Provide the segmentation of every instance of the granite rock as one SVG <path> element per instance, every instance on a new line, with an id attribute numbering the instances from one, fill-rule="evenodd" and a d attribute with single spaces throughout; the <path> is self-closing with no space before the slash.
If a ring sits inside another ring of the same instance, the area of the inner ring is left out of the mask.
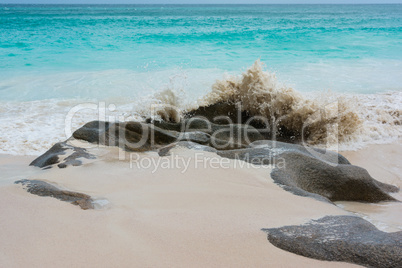
<path id="1" fill-rule="evenodd" d="M 382 232 L 369 222 L 359 217 L 353 216 L 328 216 L 311 222 L 304 225 L 294 226 L 286 226 L 278 228 L 263 229 L 268 235 L 268 241 L 275 246 L 284 250 L 303 256 L 320 260 L 333 261 L 339 261 L 352 263 L 370 267 L 389 268 L 402 267 L 402 231 L 391 233 Z"/>

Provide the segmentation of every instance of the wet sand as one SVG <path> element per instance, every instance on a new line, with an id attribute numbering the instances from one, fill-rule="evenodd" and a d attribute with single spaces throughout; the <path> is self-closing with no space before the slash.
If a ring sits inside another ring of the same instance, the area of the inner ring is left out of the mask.
<path id="1" fill-rule="evenodd" d="M 402 187 L 402 140 L 400 140 L 392 144 L 376 145 L 371 145 L 367 147 L 357 151 L 345 151 L 340 153 L 346 157 L 352 164 L 360 166 L 368 170 L 371 176 L 380 181 L 396 185 L 399 187 Z"/>
<path id="2" fill-rule="evenodd" d="M 358 151 L 339 152 L 342 154 L 353 164 L 367 169 L 371 176 L 377 180 L 402 188 L 402 140 L 399 141 L 392 144 L 378 145 L 372 145 Z M 383 202 L 376 204 L 353 202 L 337 202 L 338 205 L 349 211 L 353 212 L 374 224 L 381 230 L 389 232 L 398 231 L 402 231 L 402 203 L 400 202 Z M 391 195 L 398 200 L 402 201 L 402 192 L 400 191 Z"/>
<path id="3" fill-rule="evenodd" d="M 118 162 L 118 150 L 112 149 L 100 161 L 88 162 L 81 166 L 41 171 L 27 165 L 33 157 L 0 156 L 0 170 L 5 172 L 0 175 L 0 210 L 2 217 L 0 225 L 0 267 L 69 267 L 73 266 L 98 267 L 170 267 L 220 267 L 224 266 L 237 267 L 253 266 L 260 267 L 358 267 L 348 263 L 320 261 L 292 254 L 277 248 L 270 244 L 261 229 L 302 223 L 328 215 L 350 214 L 341 208 L 309 198 L 297 196 L 285 191 L 273 182 L 270 176 L 270 169 L 242 164 L 238 161 L 225 159 L 221 167 L 213 168 L 197 160 L 221 159 L 214 154 L 183 149 L 173 151 L 173 155 L 189 163 L 187 170 L 180 166 L 155 169 L 153 164 L 144 169 L 145 159 L 160 159 L 156 153 L 141 154 Z M 367 148 L 357 152 L 342 152 L 353 163 L 367 168 L 374 178 L 400 186 L 401 180 L 398 174 L 401 149 L 395 145 L 382 145 Z M 103 209 L 85 211 L 76 206 L 48 197 L 39 197 L 28 193 L 12 181 L 25 178 L 38 179 L 57 184 L 68 189 L 88 194 L 96 198 L 107 199 L 110 203 Z M 390 217 L 389 210 L 385 210 L 383 217 Z M 395 221 L 402 222 L 399 215 Z M 358 202 L 352 207 L 360 207 Z M 381 161 L 389 165 L 382 165 Z"/>

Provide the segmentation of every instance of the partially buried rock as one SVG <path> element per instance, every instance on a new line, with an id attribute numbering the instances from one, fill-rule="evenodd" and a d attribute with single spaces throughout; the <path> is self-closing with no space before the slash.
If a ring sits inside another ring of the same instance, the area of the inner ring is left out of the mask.
<path id="1" fill-rule="evenodd" d="M 321 260 L 332 261 L 340 261 L 358 264 L 370 267 L 390 268 L 393 267 L 402 267 L 402 231 L 391 233 L 382 232 L 373 225 L 360 217 L 352 216 L 327 216 L 323 218 L 304 225 L 296 226 L 287 226 L 278 228 L 262 229 L 268 233 L 268 240 L 275 246 L 284 250 L 303 256 Z"/>
<path id="2" fill-rule="evenodd" d="M 280 168 L 275 168 L 271 174 L 274 181 L 284 186 L 284 188 L 292 192 L 300 192 L 300 189 L 307 192 L 320 195 L 332 201 L 351 201 L 370 202 L 375 203 L 383 201 L 396 201 L 396 199 L 389 195 L 388 192 L 397 192 L 399 189 L 395 186 L 382 183 L 372 178 L 366 170 L 357 166 L 347 164 L 331 165 L 324 161 L 307 155 L 294 152 L 288 152 L 281 155 L 286 161 L 286 165 Z"/>
<path id="3" fill-rule="evenodd" d="M 380 182 L 372 178 L 365 169 L 350 164 L 348 160 L 338 153 L 312 147 L 275 141 L 265 140 L 267 134 L 262 130 L 246 124 L 216 124 L 205 118 L 192 117 L 184 119 L 178 123 L 162 121 L 130 122 L 117 122 L 113 123 L 96 121 L 90 122 L 74 132 L 72 137 L 65 142 L 57 143 L 47 152 L 34 160 L 31 164 L 43 168 L 48 168 L 56 164 L 60 168 L 80 165 L 83 159 L 91 159 L 96 157 L 86 150 L 72 145 L 74 139 L 104 146 L 117 146 L 126 151 L 133 152 L 158 151 L 160 156 L 166 156 L 172 148 L 178 147 L 214 152 L 222 157 L 244 161 L 259 165 L 273 165 L 273 170 L 270 177 L 285 189 L 297 195 L 312 197 L 322 201 L 352 201 L 369 202 L 396 201 L 389 193 L 399 191 L 397 187 Z M 228 105 L 223 104 L 219 107 L 204 109 L 203 113 L 214 115 L 222 109 L 232 109 Z"/>
<path id="4" fill-rule="evenodd" d="M 15 182 L 16 184 L 20 184 L 24 186 L 24 187 L 29 193 L 40 196 L 45 197 L 49 196 L 63 201 L 71 203 L 71 204 L 80 206 L 81 208 L 85 210 L 94 208 L 92 198 L 88 195 L 81 193 L 63 190 L 60 189 L 46 182 L 38 180 L 20 180 Z"/>
<path id="5" fill-rule="evenodd" d="M 246 161 L 258 165 L 270 165 L 274 166 L 271 176 L 274 181 L 285 189 L 297 195 L 304 196 L 308 196 L 323 201 L 353 201 L 368 202 L 397 201 L 388 193 L 400 190 L 395 186 L 383 183 L 373 179 L 365 169 L 350 164 L 348 160 L 338 153 L 294 144 L 289 144 L 280 142 L 266 141 L 258 141 L 249 145 L 249 148 L 223 151 L 218 151 L 217 154 L 223 157 Z"/>
<path id="6" fill-rule="evenodd" d="M 87 150 L 83 148 L 77 147 L 71 145 L 66 142 L 59 142 L 53 146 L 46 152 L 40 156 L 30 163 L 31 166 L 36 166 L 42 168 L 49 168 L 53 165 L 58 164 L 58 168 L 64 168 L 70 165 L 74 166 L 78 166 L 82 164 L 82 161 L 78 158 L 85 159 L 95 159 L 95 156 L 87 152 Z M 62 155 L 66 156 L 62 161 L 60 158 Z"/>

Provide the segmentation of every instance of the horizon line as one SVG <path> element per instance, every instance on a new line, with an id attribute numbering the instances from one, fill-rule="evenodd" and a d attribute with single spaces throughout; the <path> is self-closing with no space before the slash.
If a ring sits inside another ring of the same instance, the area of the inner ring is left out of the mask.
<path id="1" fill-rule="evenodd" d="M 146 5 L 150 6 L 155 5 L 401 5 L 402 3 L 391 3 L 386 3 L 239 3 L 235 4 L 229 3 L 212 4 L 198 3 L 175 3 L 177 4 L 169 3 L 170 4 L 162 3 L 155 3 L 151 4 L 143 3 L 76 3 L 72 4 L 66 3 L 59 3 L 55 4 L 51 3 L 0 3 L 0 5 Z"/>

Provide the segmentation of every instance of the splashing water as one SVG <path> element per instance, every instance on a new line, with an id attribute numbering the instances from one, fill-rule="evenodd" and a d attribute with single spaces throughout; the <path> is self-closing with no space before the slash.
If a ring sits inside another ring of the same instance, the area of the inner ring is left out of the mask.
<path id="1" fill-rule="evenodd" d="M 264 64 L 258 60 L 241 75 L 228 75 L 212 84 L 211 90 L 198 100 L 188 97 L 189 91 L 187 77 L 181 73 L 170 78 L 168 83 L 162 86 L 161 90 L 135 98 L 105 100 L 105 107 L 112 103 L 115 109 L 105 109 L 106 117 L 101 118 L 98 110 L 84 109 L 75 114 L 72 123 L 72 131 L 90 120 L 142 120 L 149 118 L 156 120 L 181 121 L 184 112 L 219 102 L 240 103 L 242 110 L 253 116 L 261 116 L 276 124 L 279 131 L 290 136 L 302 136 L 307 143 L 332 149 L 336 147 L 342 150 L 356 149 L 371 143 L 388 143 L 402 137 L 402 92 L 392 92 L 376 94 L 353 94 L 326 92 L 311 92 L 303 94 L 280 82 L 275 74 L 264 70 Z M 43 100 L 20 102 L 3 102 L 0 108 L 2 115 L 0 122 L 3 134 L 0 138 L 0 152 L 4 153 L 37 155 L 47 150 L 52 144 L 68 138 L 65 132 L 65 117 L 72 109 L 84 101 L 66 99 L 68 100 Z M 86 103 L 99 104 L 98 100 L 85 100 Z"/>

